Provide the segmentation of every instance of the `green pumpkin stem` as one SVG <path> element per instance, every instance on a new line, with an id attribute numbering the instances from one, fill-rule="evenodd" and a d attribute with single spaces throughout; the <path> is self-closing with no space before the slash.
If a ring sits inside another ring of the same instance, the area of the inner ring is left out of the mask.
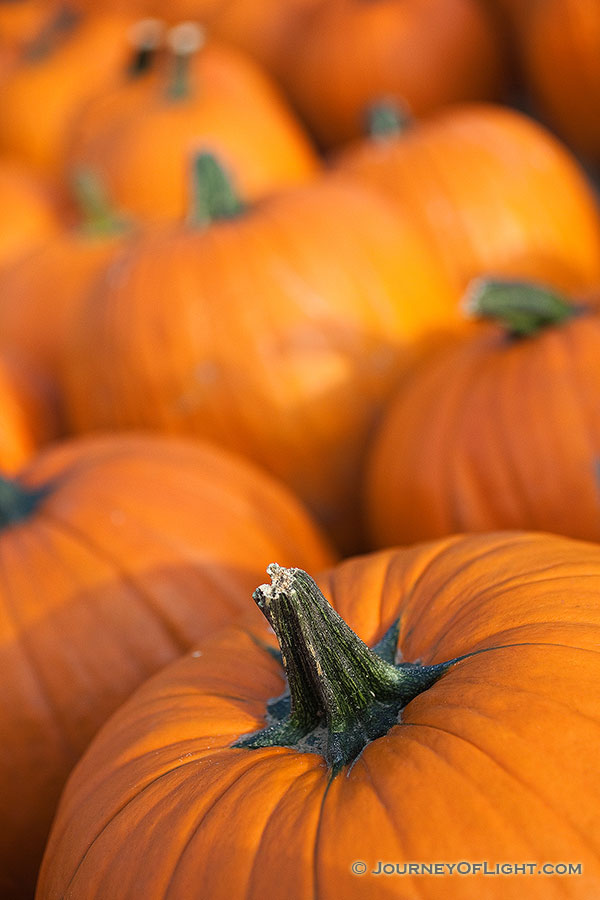
<path id="1" fill-rule="evenodd" d="M 223 167 L 213 154 L 206 152 L 200 152 L 193 160 L 191 203 L 189 215 L 189 220 L 192 225 L 199 228 L 205 227 L 215 222 L 235 218 L 243 212 L 244 207 L 233 186 L 231 180 Z"/>
<path id="2" fill-rule="evenodd" d="M 198 24 L 191 22 L 184 22 L 170 29 L 167 36 L 167 42 L 172 53 L 171 73 L 167 88 L 167 96 L 170 101 L 182 101 L 190 96 L 192 91 L 191 76 L 191 66 L 194 56 L 202 47 L 205 41 L 205 35 L 203 29 Z"/>
<path id="3" fill-rule="evenodd" d="M 82 219 L 80 227 L 85 234 L 94 237 L 106 237 L 126 232 L 129 226 L 126 220 L 115 211 L 111 205 L 102 181 L 92 170 L 82 168 L 75 171 L 72 176 L 72 188 Z"/>
<path id="4" fill-rule="evenodd" d="M 466 313 L 474 317 L 494 320 L 504 326 L 511 335 L 517 337 L 533 336 L 545 328 L 557 325 L 580 313 L 581 309 L 550 288 L 526 282 L 508 280 L 478 279 L 470 285 L 463 306 Z"/>
<path id="5" fill-rule="evenodd" d="M 393 663 L 398 636 L 396 623 L 381 642 L 380 653 L 367 647 L 331 607 L 312 578 L 301 569 L 287 569 L 272 563 L 267 569 L 273 584 L 260 586 L 252 596 L 277 635 L 289 686 L 289 699 L 286 704 L 286 694 L 269 705 L 271 719 L 276 718 L 277 709 L 283 717 L 271 722 L 266 728 L 237 742 L 235 746 L 255 749 L 273 746 L 291 746 L 301 750 L 322 753 L 334 774 L 355 759 L 369 742 L 384 735 L 397 721 L 402 708 L 437 681 L 456 660 L 429 666 L 416 663 Z"/>
<path id="6" fill-rule="evenodd" d="M 25 488 L 17 480 L 0 475 L 0 529 L 6 528 L 27 518 L 34 513 L 38 505 L 46 494 L 46 490 Z"/>
<path id="7" fill-rule="evenodd" d="M 367 132 L 369 137 L 376 140 L 383 140 L 403 134 L 411 124 L 412 118 L 407 107 L 393 98 L 388 99 L 382 99 L 371 105 L 367 111 Z"/>

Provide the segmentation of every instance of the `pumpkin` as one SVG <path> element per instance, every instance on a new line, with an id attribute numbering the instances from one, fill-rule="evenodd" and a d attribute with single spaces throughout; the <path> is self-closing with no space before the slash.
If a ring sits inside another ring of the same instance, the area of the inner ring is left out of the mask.
<path id="1" fill-rule="evenodd" d="M 0 473 L 16 472 L 33 456 L 36 449 L 49 441 L 57 435 L 59 428 L 56 414 L 46 390 L 45 384 L 40 380 L 35 371 L 29 369 L 19 360 L 8 354 L 1 354 L 0 362 Z"/>
<path id="2" fill-rule="evenodd" d="M 57 3 L 47 0 L 4 0 L 0 5 L 0 78 L 17 65 L 23 52 L 27 52 L 27 48 L 33 44 L 64 20 L 64 15 L 58 15 Z"/>
<path id="3" fill-rule="evenodd" d="M 207 438 L 248 455 L 287 483 L 346 548 L 359 543 L 356 486 L 367 437 L 412 343 L 424 332 L 459 320 L 457 298 L 445 279 L 436 258 L 409 219 L 400 219 L 381 199 L 362 187 L 324 180 L 243 211 L 227 174 L 209 154 L 197 158 L 196 200 L 190 223 L 152 230 L 127 245 L 95 285 L 74 324 L 64 358 L 61 381 L 70 428 L 76 431 L 140 427 Z"/>
<path id="4" fill-rule="evenodd" d="M 58 231 L 60 226 L 50 193 L 44 184 L 20 165 L 3 159 L 0 163 L 0 196 L 2 200 L 0 207 L 0 270 L 14 260 L 25 254 L 35 244 L 52 236 Z"/>
<path id="5" fill-rule="evenodd" d="M 57 387 L 58 363 L 78 307 L 100 271 L 116 253 L 118 248 L 126 239 L 129 232 L 127 225 L 112 209 L 98 180 L 90 172 L 80 172 L 76 182 L 79 212 L 78 225 L 62 231 L 41 243 L 0 272 L 0 346 L 8 349 L 46 380 L 50 393 L 54 395 L 56 404 L 60 405 Z M 53 327 L 47 327 L 50 316 Z"/>
<path id="6" fill-rule="evenodd" d="M 531 4 L 522 4 L 516 13 L 516 40 L 525 80 L 537 105 L 537 109 L 569 144 L 595 164 L 600 165 L 600 125 L 597 114 L 600 103 L 600 6 L 596 0 L 542 0 Z"/>
<path id="7" fill-rule="evenodd" d="M 220 3 L 210 17 L 204 20 L 211 33 L 249 53 L 277 77 L 288 70 L 291 58 L 294 58 L 296 35 L 301 32 L 305 21 L 320 7 L 325 5 L 329 0 L 287 0 L 286 4 L 278 0 L 228 0 Z"/>
<path id="8" fill-rule="evenodd" d="M 407 104 L 414 115 L 419 117 L 452 102 L 496 99 L 501 95 L 504 81 L 504 52 L 492 19 L 482 3 L 472 0 L 332 0 L 321 4 L 297 31 L 287 57 L 288 65 L 280 76 L 294 103 L 321 144 L 327 148 L 361 136 L 367 108 L 381 96 L 392 97 Z"/>
<path id="9" fill-rule="evenodd" d="M 0 83 L 0 152 L 14 157 L 48 177 L 58 176 L 65 149 L 65 138 L 74 115 L 84 102 L 107 87 L 126 66 L 132 52 L 127 32 L 131 20 L 122 16 L 106 14 L 87 17 L 82 22 L 75 17 L 68 19 L 68 26 L 51 35 L 51 40 L 42 39 Z"/>
<path id="10" fill-rule="evenodd" d="M 600 707 L 597 686 L 600 675 L 600 548 L 549 535 L 515 533 L 459 537 L 349 560 L 317 580 L 336 614 L 305 571 L 269 566 L 273 585 L 259 587 L 254 597 L 278 635 L 287 678 L 266 629 L 231 628 L 204 642 L 146 683 L 104 727 L 68 781 L 53 827 L 39 879 L 37 899 L 188 900 L 199 892 L 212 900 L 408 898 L 517 900 L 525 895 L 533 900 L 588 900 L 600 891 L 600 790 L 596 776 Z M 541 866 L 567 860 L 581 867 L 578 877 L 547 877 Z M 534 865 L 514 875 L 499 866 L 507 862 Z M 409 871 L 409 863 L 434 866 L 439 870 Z M 483 860 L 498 878 L 483 874 Z"/>
<path id="11" fill-rule="evenodd" d="M 407 370 L 372 445 L 367 472 L 366 503 L 369 530 L 376 546 L 415 541 L 459 531 L 483 531 L 495 528 L 541 529 L 600 542 L 600 428 L 599 391 L 600 320 L 597 309 L 574 306 L 548 289 L 519 283 L 484 281 L 472 285 L 469 302 L 473 314 L 495 320 L 469 336 L 429 353 Z"/>
<path id="12" fill-rule="evenodd" d="M 100 174 L 115 202 L 128 213 L 143 219 L 180 219 L 186 211 L 192 158 L 202 148 L 217 153 L 229 168 L 244 199 L 251 202 L 281 187 L 311 180 L 319 166 L 314 150 L 277 89 L 253 61 L 234 49 L 210 41 L 203 46 L 203 32 L 191 24 L 185 24 L 170 31 L 171 52 L 146 77 L 126 83 L 89 104 L 74 124 L 67 154 L 67 167 L 86 167 Z"/>
<path id="13" fill-rule="evenodd" d="M 318 569 L 330 563 L 332 554 L 294 497 L 256 468 L 208 445 L 141 436 L 107 436 L 57 446 L 36 459 L 18 479 L 0 481 L 0 551 L 2 555 L 0 670 L 3 689 L 0 723 L 2 738 L 0 776 L 0 891 L 3 897 L 30 898 L 43 848 L 62 785 L 74 763 L 102 722 L 144 679 L 206 634 L 245 612 L 247 591 L 274 552 L 290 561 L 298 554 Z"/>
<path id="14" fill-rule="evenodd" d="M 481 273 L 543 281 L 567 292 L 578 293 L 600 284 L 600 220 L 596 198 L 582 170 L 567 150 L 540 125 L 521 113 L 489 104 L 460 105 L 441 112 L 421 123 L 395 122 L 393 114 L 383 118 L 388 130 L 341 153 L 337 164 L 342 177 L 354 176 L 381 190 L 417 219 L 437 248 L 460 290 Z M 375 108 L 374 124 L 380 124 L 386 105 Z"/>

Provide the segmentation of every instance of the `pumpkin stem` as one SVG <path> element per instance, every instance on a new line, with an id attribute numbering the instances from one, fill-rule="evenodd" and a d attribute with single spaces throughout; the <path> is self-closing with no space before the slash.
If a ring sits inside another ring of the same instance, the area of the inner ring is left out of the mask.
<path id="1" fill-rule="evenodd" d="M 367 135 L 375 140 L 383 140 L 403 134 L 412 123 L 412 118 L 407 106 L 393 98 L 385 98 L 377 101 L 367 109 Z"/>
<path id="2" fill-rule="evenodd" d="M 189 220 L 192 225 L 199 228 L 205 227 L 214 222 L 235 218 L 243 212 L 244 207 L 233 186 L 231 180 L 221 164 L 213 154 L 206 152 L 201 152 L 194 157 L 193 164 L 191 202 L 189 216 Z"/>
<path id="3" fill-rule="evenodd" d="M 277 635 L 289 686 L 289 701 L 286 694 L 269 704 L 268 713 L 272 721 L 266 728 L 237 742 L 235 746 L 255 749 L 272 746 L 286 746 L 323 755 L 334 774 L 355 759 L 369 742 L 384 735 L 397 721 L 402 708 L 437 681 L 456 660 L 434 665 L 390 662 L 390 640 L 397 644 L 398 628 L 395 624 L 381 643 L 380 652 L 368 648 L 331 607 L 312 578 L 304 570 L 271 564 L 267 570 L 273 584 L 260 586 L 252 596 Z"/>
<path id="4" fill-rule="evenodd" d="M 125 219 L 117 214 L 110 204 L 105 188 L 97 174 L 88 169 L 80 168 L 75 171 L 72 176 L 72 189 L 82 217 L 82 230 L 91 237 L 103 237 L 118 234 L 127 230 L 129 226 Z"/>
<path id="5" fill-rule="evenodd" d="M 33 514 L 39 503 L 46 494 L 46 489 L 29 489 L 22 486 L 17 480 L 0 475 L 0 529 L 8 527 L 27 518 Z"/>
<path id="6" fill-rule="evenodd" d="M 129 37 L 134 53 L 128 68 L 128 73 L 131 78 L 136 78 L 144 74 L 153 66 L 158 50 L 164 40 L 165 24 L 161 19 L 147 18 L 137 22 L 130 28 Z"/>
<path id="7" fill-rule="evenodd" d="M 172 54 L 172 70 L 167 89 L 167 95 L 170 100 L 175 101 L 183 100 L 189 97 L 191 92 L 190 73 L 192 59 L 205 43 L 205 33 L 199 24 L 192 22 L 183 22 L 170 29 L 167 35 L 167 42 Z"/>
<path id="8" fill-rule="evenodd" d="M 533 336 L 543 329 L 553 326 L 581 313 L 581 308 L 571 303 L 550 288 L 526 282 L 511 280 L 477 279 L 469 287 L 467 294 L 463 301 L 463 308 L 468 315 L 480 318 L 492 319 L 503 325 L 513 337 Z"/>

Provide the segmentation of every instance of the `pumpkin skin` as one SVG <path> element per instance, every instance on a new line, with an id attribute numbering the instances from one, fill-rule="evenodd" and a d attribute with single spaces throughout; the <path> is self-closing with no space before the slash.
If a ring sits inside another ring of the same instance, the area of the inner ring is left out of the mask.
<path id="1" fill-rule="evenodd" d="M 459 531 L 482 531 L 498 528 L 521 528 L 546 530 L 600 542 L 600 501 L 598 471 L 600 456 L 599 373 L 597 359 L 600 352 L 600 320 L 597 310 L 590 310 L 529 337 L 511 338 L 504 327 L 483 324 L 467 338 L 439 346 L 406 371 L 373 443 L 368 463 L 365 494 L 368 528 L 374 546 L 413 542 Z"/>
<path id="2" fill-rule="evenodd" d="M 587 900 L 600 889 L 600 793 L 595 775 L 599 726 L 600 550 L 595 546 L 551 536 L 518 533 L 462 537 L 348 560 L 318 581 L 339 612 L 369 645 L 400 615 L 400 648 L 404 658 L 435 662 L 476 649 L 499 648 L 462 661 L 402 710 L 400 724 L 366 746 L 356 761 L 332 779 L 321 755 L 280 747 L 249 751 L 230 747 L 239 736 L 263 726 L 267 701 L 283 691 L 282 669 L 244 628 L 230 628 L 150 679 L 106 724 L 70 778 L 55 820 L 38 883 L 37 900 L 95 900 L 116 895 L 125 900 L 188 900 L 198 885 L 210 900 L 288 900 L 389 897 L 473 900 L 519 900 L 524 890 L 535 900 L 554 900 L 564 896 L 566 879 L 531 877 L 356 877 L 349 868 L 356 859 L 366 862 L 369 871 L 382 862 L 573 860 L 582 861 L 583 875 L 568 879 L 568 897 Z"/>
<path id="3" fill-rule="evenodd" d="M 199 150 L 208 149 L 221 158 L 235 180 L 242 199 L 252 202 L 283 187 L 310 181 L 320 168 L 316 154 L 303 130 L 276 87 L 251 59 L 233 48 L 210 41 L 190 60 L 188 95 L 174 99 L 168 95 L 173 59 L 168 56 L 145 77 L 124 84 L 87 105 L 73 125 L 66 157 L 67 169 L 86 168 L 100 175 L 115 203 L 128 214 L 147 220 L 180 219 L 187 213 L 192 159 Z"/>
<path id="4" fill-rule="evenodd" d="M 212 630 L 246 612 L 247 596 L 267 560 L 278 553 L 289 560 L 299 554 L 318 569 L 331 563 L 331 553 L 301 507 L 288 492 L 251 465 L 210 446 L 142 436 L 105 437 L 56 446 L 37 458 L 20 478 L 21 484 L 33 489 L 45 486 L 49 489 L 30 516 L 1 528 L 0 537 L 2 560 L 0 674 L 4 688 L 0 719 L 0 893 L 11 898 L 30 897 L 58 796 L 73 765 L 102 722 L 148 676 Z"/>
<path id="5" fill-rule="evenodd" d="M 417 219 L 435 245 L 461 292 L 472 278 L 485 274 L 543 281 L 569 293 L 578 293 L 600 284 L 600 221 L 596 199 L 581 169 L 567 150 L 540 125 L 517 111 L 488 104 L 459 105 L 406 128 L 401 135 L 362 142 L 340 156 L 337 165 L 344 178 L 352 175 L 383 191 Z"/>
<path id="6" fill-rule="evenodd" d="M 63 405 L 57 383 L 59 363 L 78 308 L 101 270 L 106 266 L 134 230 L 110 208 L 100 186 L 88 176 L 80 179 L 80 200 L 77 226 L 61 231 L 0 271 L 0 345 L 38 375 L 39 379 L 45 382 L 48 395 L 57 411 Z M 52 328 L 48 327 L 48 315 L 52 317 Z"/>
<path id="7" fill-rule="evenodd" d="M 35 372 L 27 369 L 22 362 L 4 353 L 0 358 L 0 473 L 6 474 L 16 472 L 33 456 L 36 449 L 57 436 L 59 429 L 58 421 L 46 392 L 44 383 L 40 381 Z"/>
<path id="8" fill-rule="evenodd" d="M 362 134 L 367 109 L 380 97 L 392 97 L 405 103 L 417 118 L 453 102 L 497 99 L 501 95 L 504 78 L 503 50 L 492 19 L 482 4 L 468 0 L 370 0 L 331 0 L 320 5 L 297 32 L 288 55 L 288 68 L 279 74 L 295 105 L 320 143 L 326 147 L 337 146 Z"/>
<path id="9" fill-rule="evenodd" d="M 82 104 L 117 80 L 132 53 L 128 33 L 131 20 L 125 16 L 107 14 L 88 17 L 80 23 L 75 21 L 58 42 L 37 58 L 25 59 L 3 79 L 0 85 L 0 152 L 20 160 L 32 169 L 52 178 L 60 174 L 67 133 L 74 115 Z"/>
<path id="10" fill-rule="evenodd" d="M 597 114 L 600 102 L 600 7 L 596 0 L 543 0 L 530 4 L 523 4 L 515 11 L 516 39 L 525 80 L 532 94 L 538 110 L 557 131 L 566 142 L 596 165 L 600 164 L 600 125 Z"/>
<path id="11" fill-rule="evenodd" d="M 2 160 L 0 164 L 0 194 L 2 201 L 0 208 L 0 270 L 24 254 L 37 243 L 54 235 L 59 231 L 60 225 L 48 191 L 43 183 L 33 176 L 21 166 L 8 160 Z"/>
<path id="12" fill-rule="evenodd" d="M 362 187 L 325 181 L 275 198 L 232 219 L 201 228 L 182 225 L 149 233 L 127 247 L 96 285 L 73 328 L 61 376 L 69 424 L 74 431 L 139 427 L 206 438 L 246 454 L 290 485 L 346 550 L 359 544 L 356 487 L 367 438 L 412 343 L 427 330 L 459 322 L 457 297 L 444 277 L 437 259 L 410 220 L 401 219 L 378 197 Z"/>

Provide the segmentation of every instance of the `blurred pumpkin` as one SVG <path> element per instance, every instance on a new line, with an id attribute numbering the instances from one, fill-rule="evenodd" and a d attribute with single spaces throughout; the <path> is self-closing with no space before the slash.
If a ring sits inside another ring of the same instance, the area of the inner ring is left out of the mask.
<path id="1" fill-rule="evenodd" d="M 407 370 L 373 444 L 369 462 L 366 495 L 370 531 L 375 546 L 406 543 L 460 531 L 483 531 L 496 528 L 541 529 L 600 542 L 600 404 L 600 316 L 597 309 L 574 306 L 548 289 L 520 283 L 483 281 L 472 286 L 468 301 L 474 314 L 495 320 L 464 340 L 450 342 L 444 350 L 439 346 Z"/>
<path id="2" fill-rule="evenodd" d="M 100 174 L 115 202 L 127 212 L 143 219 L 176 219 L 185 215 L 193 155 L 202 149 L 217 153 L 232 172 L 244 200 L 253 201 L 283 186 L 308 181 L 318 172 L 318 160 L 299 124 L 268 77 L 248 58 L 236 50 L 210 41 L 203 47 L 204 33 L 190 22 L 170 31 L 171 54 L 147 76 L 123 85 L 88 104 L 72 127 L 66 166 L 90 168 Z"/>
<path id="3" fill-rule="evenodd" d="M 380 133 L 343 153 L 336 164 L 345 180 L 350 174 L 380 189 L 420 223 L 441 255 L 459 290 L 464 290 L 471 279 L 482 274 L 539 280 L 568 292 L 582 292 L 600 285 L 600 218 L 596 197 L 584 174 L 571 154 L 539 124 L 510 108 L 473 104 L 447 109 L 422 123 L 400 122 L 394 127 L 394 111 L 385 106 L 375 107 L 374 119 Z"/>
<path id="4" fill-rule="evenodd" d="M 33 369 L 44 379 L 56 405 L 61 406 L 57 387 L 58 363 L 78 309 L 98 274 L 108 263 L 128 236 L 130 230 L 126 222 L 113 211 L 98 179 L 91 172 L 79 172 L 76 181 L 75 192 L 78 198 L 79 220 L 77 227 L 62 230 L 4 268 L 0 273 L 0 347 L 7 349 Z"/>
<path id="5" fill-rule="evenodd" d="M 40 242 L 54 236 L 59 231 L 60 226 L 50 193 L 46 186 L 22 166 L 7 160 L 0 160 L 0 169 L 0 272 L 6 266 Z"/>
<path id="6" fill-rule="evenodd" d="M 31 897 L 44 844 L 62 786 L 75 762 L 103 721 L 147 677 L 211 631 L 245 613 L 248 592 L 270 558 L 301 559 L 318 570 L 332 561 L 331 553 L 301 507 L 289 493 L 252 465 L 208 445 L 141 436 L 109 436 L 56 446 L 39 457 L 16 480 L 0 479 L 0 552 L 3 560 L 0 593 L 0 672 L 3 689 L 0 717 L 0 894 L 12 900 Z"/>
<path id="7" fill-rule="evenodd" d="M 362 135 L 366 111 L 378 97 L 388 96 L 404 102 L 415 116 L 419 117 L 447 104 L 459 101 L 498 99 L 504 84 L 504 54 L 501 39 L 484 4 L 474 0 L 330 0 L 319 5 L 295 34 L 281 78 L 294 103 L 320 143 L 327 148 Z"/>
<path id="8" fill-rule="evenodd" d="M 55 437 L 58 432 L 58 423 L 56 414 L 50 399 L 47 395 L 45 383 L 37 377 L 37 373 L 28 369 L 20 360 L 15 359 L 9 354 L 0 354 L 0 472 L 11 473 L 20 469 L 34 454 L 35 450 Z"/>
<path id="9" fill-rule="evenodd" d="M 33 45 L 18 65 L 0 81 L 0 152 L 18 159 L 31 168 L 50 176 L 58 176 L 65 150 L 65 139 L 75 113 L 84 102 L 110 85 L 125 68 L 132 52 L 128 34 L 130 19 L 118 15 L 98 14 L 80 20 L 75 16 L 68 20 L 68 25 Z"/>
<path id="10" fill-rule="evenodd" d="M 525 80 L 540 113 L 567 143 L 594 163 L 600 166 L 600 124 L 598 113 L 600 106 L 600 4 L 595 0 L 538 0 L 538 2 L 521 4 L 515 16 L 517 45 Z"/>
<path id="11" fill-rule="evenodd" d="M 382 199 L 363 187 L 324 180 L 243 211 L 227 176 L 211 154 L 197 158 L 196 205 L 190 223 L 155 229 L 129 244 L 97 283 L 74 326 L 63 365 L 62 382 L 71 427 L 77 431 L 138 427 L 205 437 L 244 453 L 289 484 L 345 547 L 357 545 L 358 510 L 355 488 L 367 438 L 411 343 L 426 331 L 459 321 L 457 297 L 446 280 L 436 257 L 410 220 L 399 217 Z"/>
<path id="12" fill-rule="evenodd" d="M 600 548 L 547 535 L 517 533 L 462 537 L 348 560 L 317 581 L 343 620 L 334 613 L 304 571 L 268 567 L 274 584 L 261 586 L 254 596 L 280 638 L 287 681 L 266 629 L 228 628 L 152 678 L 107 723 L 69 779 L 54 823 L 38 885 L 37 900 L 106 900 L 188 900 L 199 893 L 212 900 L 363 900 L 369 898 L 522 900 L 524 887 L 530 900 L 589 900 L 600 892 L 600 792 L 596 764 L 600 718 Z M 548 877 L 543 862 L 576 860 L 582 871 L 570 877 Z M 473 866 L 430 876 L 407 867 L 416 862 L 432 865 L 441 860 Z M 534 860 L 531 878 L 499 865 Z M 380 639 L 374 653 L 350 629 L 370 645 Z M 334 764 L 342 749 L 346 762 Z"/>

